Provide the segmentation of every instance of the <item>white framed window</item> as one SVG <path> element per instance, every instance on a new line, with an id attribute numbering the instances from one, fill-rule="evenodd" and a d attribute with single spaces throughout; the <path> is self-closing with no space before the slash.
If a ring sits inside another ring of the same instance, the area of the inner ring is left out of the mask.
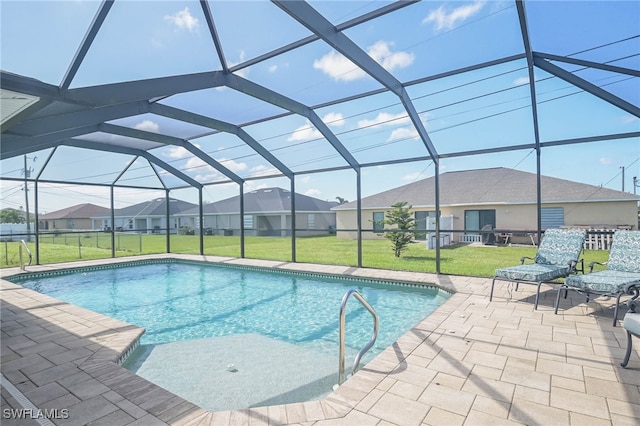
<path id="1" fill-rule="evenodd" d="M 384 229 L 384 225 L 382 222 L 384 219 L 384 212 L 373 212 L 373 231 L 376 232 L 382 232 Z"/>
<path id="2" fill-rule="evenodd" d="M 254 225 L 254 220 L 253 215 L 244 215 L 244 228 L 247 229 L 252 229 Z"/>
<path id="3" fill-rule="evenodd" d="M 307 228 L 310 229 L 315 229 L 315 214 L 308 214 L 307 219 Z"/>

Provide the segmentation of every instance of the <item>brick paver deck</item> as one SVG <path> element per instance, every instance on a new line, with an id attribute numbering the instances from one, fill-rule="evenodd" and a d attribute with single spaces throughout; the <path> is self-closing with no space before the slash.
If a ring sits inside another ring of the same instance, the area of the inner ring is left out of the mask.
<path id="1" fill-rule="evenodd" d="M 490 279 L 241 259 L 170 255 L 152 257 L 170 257 L 428 283 L 455 291 L 453 297 L 323 400 L 222 412 L 208 412 L 118 366 L 116 362 L 144 331 L 140 328 L 83 309 L 2 280 L 0 289 L 1 315 L 2 425 L 45 425 L 44 416 L 59 425 L 218 425 L 291 424 L 326 425 L 479 425 L 490 424 L 567 425 L 640 425 L 640 358 L 636 349 L 626 370 L 618 366 L 625 352 L 626 337 L 622 327 L 612 327 L 613 302 L 603 297 L 587 304 L 574 292 L 563 302 L 558 316 L 553 313 L 556 290 L 544 286 L 538 311 L 533 309 L 534 286 L 521 285 L 517 293 L 511 285 L 497 282 L 493 303 L 488 301 Z M 46 271 L 70 265 L 31 266 L 28 271 Z M 37 408 L 30 415 L 39 419 L 14 418 L 28 407 Z M 4 278 L 18 271 L 9 269 L 1 271 Z M 97 262 L 74 262 L 72 266 L 89 265 Z M 124 261 L 119 259 L 99 263 Z"/>

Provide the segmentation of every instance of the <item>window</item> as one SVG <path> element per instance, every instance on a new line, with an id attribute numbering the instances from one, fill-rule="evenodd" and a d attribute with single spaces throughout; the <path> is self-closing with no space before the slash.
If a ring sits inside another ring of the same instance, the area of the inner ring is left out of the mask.
<path id="1" fill-rule="evenodd" d="M 382 232 L 384 228 L 384 224 L 382 222 L 384 219 L 384 212 L 373 212 L 373 231 L 376 232 Z"/>
<path id="2" fill-rule="evenodd" d="M 244 227 L 245 229 L 249 229 L 253 228 L 253 215 L 244 215 Z"/>
<path id="3" fill-rule="evenodd" d="M 310 229 L 315 229 L 315 214 L 308 214 L 307 219 L 307 228 Z"/>
<path id="4" fill-rule="evenodd" d="M 73 220 L 71 219 L 67 219 L 67 229 L 73 229 Z"/>
<path id="5" fill-rule="evenodd" d="M 554 228 L 558 228 L 564 225 L 564 207 L 554 207 L 550 208 L 541 208 L 541 225 L 542 229 Z"/>
<path id="6" fill-rule="evenodd" d="M 496 227 L 496 214 L 495 210 L 465 210 L 465 229 L 469 231 L 480 230 L 487 225 L 491 225 L 492 229 Z"/>

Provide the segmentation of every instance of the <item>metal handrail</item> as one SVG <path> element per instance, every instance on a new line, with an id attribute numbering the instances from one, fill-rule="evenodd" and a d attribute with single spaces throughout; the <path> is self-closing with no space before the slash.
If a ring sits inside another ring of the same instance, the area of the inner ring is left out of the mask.
<path id="1" fill-rule="evenodd" d="M 26 240 L 20 240 L 21 244 L 19 247 L 19 253 L 20 269 L 25 272 L 25 265 L 23 261 L 22 247 L 24 246 L 29 256 L 29 260 L 28 264 L 30 267 L 32 260 L 32 255 L 31 251 L 25 241 Z"/>
<path id="2" fill-rule="evenodd" d="M 356 372 L 362 357 L 374 344 L 377 338 L 379 327 L 379 319 L 377 314 L 374 310 L 357 290 L 351 289 L 345 293 L 342 300 L 340 310 L 339 341 L 339 370 L 338 385 L 342 384 L 345 380 L 345 327 L 346 305 L 350 296 L 352 295 L 367 309 L 374 319 L 374 328 L 371 339 L 357 354 L 354 361 L 352 372 L 353 375 Z"/>

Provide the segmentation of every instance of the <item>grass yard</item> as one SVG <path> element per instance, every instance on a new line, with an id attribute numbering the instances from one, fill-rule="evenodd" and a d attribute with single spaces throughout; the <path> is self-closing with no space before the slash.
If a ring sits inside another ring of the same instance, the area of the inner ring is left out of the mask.
<path id="1" fill-rule="evenodd" d="M 483 277 L 492 277 L 496 268 L 518 264 L 522 256 L 535 256 L 536 247 L 478 246 L 458 245 L 441 248 L 441 272 L 447 274 Z M 87 233 L 83 234 L 51 235 L 42 236 L 40 242 L 40 263 L 44 264 L 80 260 L 111 258 L 111 235 L 107 233 Z M 424 243 L 412 243 L 399 259 L 394 257 L 390 242 L 386 240 L 362 240 L 363 267 L 383 269 L 428 272 L 435 272 L 435 250 L 427 250 Z M 357 266 L 357 241 L 340 240 L 333 236 L 296 238 L 296 256 L 297 262 Z M 119 234 L 115 236 L 116 257 L 144 254 L 166 253 L 166 235 L 142 234 Z M 245 257 L 250 258 L 286 261 L 291 261 L 291 239 L 280 237 L 245 237 Z M 208 255 L 240 257 L 240 236 L 204 236 L 204 252 Z M 171 253 L 199 254 L 199 237 L 187 235 L 170 235 Z M 19 242 L 3 242 L 0 248 L 0 267 L 19 266 Z M 585 250 L 582 255 L 586 266 L 591 261 L 605 262 L 608 257 L 608 251 Z M 35 243 L 29 243 L 30 250 L 35 251 Z"/>

